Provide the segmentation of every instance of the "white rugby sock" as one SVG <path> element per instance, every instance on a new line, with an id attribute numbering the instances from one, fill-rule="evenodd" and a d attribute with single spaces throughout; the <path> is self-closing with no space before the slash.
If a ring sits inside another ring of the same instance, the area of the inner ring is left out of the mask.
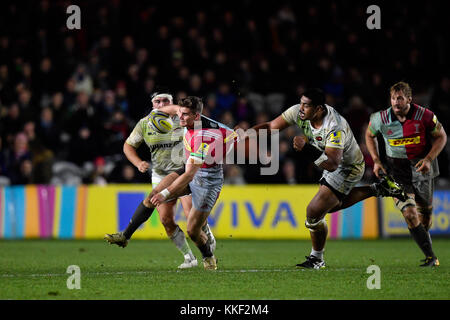
<path id="1" fill-rule="evenodd" d="M 194 260 L 195 258 L 191 250 L 184 233 L 178 225 L 177 228 L 170 238 L 175 245 L 183 255 L 187 261 L 187 257 L 191 259 L 189 260 Z"/>
<path id="2" fill-rule="evenodd" d="M 320 251 L 317 251 L 313 249 L 312 248 L 311 253 L 310 255 L 314 256 L 319 259 L 322 260 L 323 260 L 323 257 L 324 249 Z"/>

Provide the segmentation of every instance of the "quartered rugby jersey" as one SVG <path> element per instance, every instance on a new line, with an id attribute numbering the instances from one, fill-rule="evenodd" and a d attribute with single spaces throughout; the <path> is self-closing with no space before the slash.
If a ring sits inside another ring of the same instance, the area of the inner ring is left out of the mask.
<path id="1" fill-rule="evenodd" d="M 181 168 L 184 166 L 183 155 L 181 152 L 172 152 L 172 149 L 179 144 L 180 144 L 183 138 L 183 131 L 179 123 L 179 117 L 172 117 L 173 124 L 173 128 L 170 132 L 163 134 L 153 130 L 150 124 L 150 117 L 152 113 L 158 111 L 154 108 L 149 115 L 141 119 L 137 124 L 125 142 L 137 149 L 144 141 L 149 148 L 151 153 L 152 169 L 158 172 L 166 174 L 170 172 Z M 180 159 L 174 159 L 171 157 L 177 157 Z"/>
<path id="2" fill-rule="evenodd" d="M 408 159 L 410 160 L 422 158 L 428 153 L 431 147 L 429 137 L 430 133 L 436 130 L 438 122 L 437 118 L 432 111 L 416 104 L 411 104 L 409 112 L 406 116 L 406 120 L 402 123 L 396 117 L 391 107 L 385 110 L 372 114 L 370 118 L 369 128 L 373 135 L 382 134 L 385 143 L 387 156 L 394 158 Z"/>
<path id="3" fill-rule="evenodd" d="M 211 168 L 223 164 L 226 156 L 232 149 L 238 141 L 238 136 L 236 132 L 223 124 L 203 116 L 201 118 L 201 128 L 185 129 L 184 139 L 185 153 L 187 160 L 193 163 L 201 163 L 203 168 Z"/>
<path id="4" fill-rule="evenodd" d="M 326 147 L 338 148 L 343 149 L 343 154 L 342 165 L 348 165 L 361 164 L 365 161 L 362 154 L 349 125 L 345 119 L 333 108 L 329 105 L 325 105 L 327 109 L 327 113 L 324 119 L 321 128 L 317 129 L 311 126 L 310 120 L 302 120 L 300 117 L 300 103 L 291 107 L 282 113 L 282 117 L 290 124 L 297 124 L 300 128 L 303 134 L 308 138 L 308 142 L 323 152 Z"/>

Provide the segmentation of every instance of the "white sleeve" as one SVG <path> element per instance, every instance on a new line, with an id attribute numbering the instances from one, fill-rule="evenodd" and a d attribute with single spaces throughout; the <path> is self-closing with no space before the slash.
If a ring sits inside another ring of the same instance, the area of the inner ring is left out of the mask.
<path id="1" fill-rule="evenodd" d="M 130 145 L 135 148 L 138 148 L 141 144 L 144 139 L 141 124 L 142 120 L 138 122 L 128 138 L 127 137 L 126 143 Z"/>
<path id="2" fill-rule="evenodd" d="M 300 106 L 299 104 L 298 104 L 291 107 L 282 113 L 282 117 L 290 124 L 296 124 L 298 118 Z"/>

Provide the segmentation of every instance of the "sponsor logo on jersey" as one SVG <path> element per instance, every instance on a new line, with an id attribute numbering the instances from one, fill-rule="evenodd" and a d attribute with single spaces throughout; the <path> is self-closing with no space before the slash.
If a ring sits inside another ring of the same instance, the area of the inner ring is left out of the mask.
<path id="1" fill-rule="evenodd" d="M 205 156 L 208 152 L 208 148 L 209 150 L 210 145 L 206 143 L 202 143 L 198 149 L 196 153 L 198 155 Z"/>
<path id="2" fill-rule="evenodd" d="M 322 141 L 322 137 L 321 136 L 317 136 L 315 139 L 319 141 Z"/>
<path id="3" fill-rule="evenodd" d="M 413 125 L 415 125 L 415 131 L 416 129 L 415 133 L 421 133 L 419 132 L 420 126 L 421 125 L 417 123 Z"/>
<path id="4" fill-rule="evenodd" d="M 389 139 L 388 141 L 391 146 L 401 146 L 415 144 L 420 144 L 420 136 L 416 136 L 416 137 L 407 138 L 393 139 Z"/>
<path id="5" fill-rule="evenodd" d="M 336 145 L 340 145 L 341 143 L 341 131 L 336 131 L 338 132 L 333 132 L 331 136 L 330 137 L 329 142 L 332 144 Z"/>
<path id="6" fill-rule="evenodd" d="M 392 135 L 393 133 L 393 131 L 389 129 L 387 132 L 387 135 Z"/>
<path id="7" fill-rule="evenodd" d="M 150 151 L 151 152 L 152 152 L 158 149 L 167 148 L 172 148 L 177 145 L 181 141 L 175 141 L 177 142 L 170 143 L 158 144 L 152 145 L 149 147 Z"/>

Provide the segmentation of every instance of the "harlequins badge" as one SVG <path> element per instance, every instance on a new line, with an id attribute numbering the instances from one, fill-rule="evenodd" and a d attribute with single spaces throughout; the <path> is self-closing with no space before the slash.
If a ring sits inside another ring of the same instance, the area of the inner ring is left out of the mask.
<path id="1" fill-rule="evenodd" d="M 387 132 L 387 135 L 392 135 L 393 133 L 393 131 L 389 129 Z"/>
<path id="2" fill-rule="evenodd" d="M 317 136 L 315 139 L 319 141 L 322 141 L 322 137 L 321 136 Z"/>

